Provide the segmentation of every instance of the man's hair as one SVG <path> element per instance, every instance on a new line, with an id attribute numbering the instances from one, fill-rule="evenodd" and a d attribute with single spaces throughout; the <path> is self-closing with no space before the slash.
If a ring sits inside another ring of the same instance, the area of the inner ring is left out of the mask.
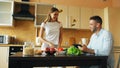
<path id="1" fill-rule="evenodd" d="M 90 17 L 90 20 L 94 20 L 98 23 L 102 24 L 102 18 L 99 16 L 94 16 Z"/>

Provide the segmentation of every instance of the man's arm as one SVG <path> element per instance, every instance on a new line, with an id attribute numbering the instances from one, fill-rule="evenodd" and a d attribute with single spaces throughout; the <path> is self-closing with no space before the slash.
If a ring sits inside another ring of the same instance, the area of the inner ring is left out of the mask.
<path id="1" fill-rule="evenodd" d="M 78 48 L 84 52 L 89 52 L 87 53 L 95 54 L 94 50 L 92 49 L 87 48 L 87 46 L 85 45 L 81 46 L 83 47 L 78 46 Z"/>

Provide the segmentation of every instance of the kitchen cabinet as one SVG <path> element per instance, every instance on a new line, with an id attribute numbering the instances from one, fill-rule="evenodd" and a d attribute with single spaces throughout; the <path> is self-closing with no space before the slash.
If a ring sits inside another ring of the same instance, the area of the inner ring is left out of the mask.
<path id="1" fill-rule="evenodd" d="M 63 28 L 68 28 L 83 29 L 89 29 L 89 18 L 94 15 L 98 15 L 102 17 L 104 23 L 104 9 L 99 8 L 101 9 L 91 8 L 79 7 L 71 6 L 57 5 L 55 6 L 61 11 L 59 15 L 59 21 L 61 21 L 63 25 Z M 104 24 L 103 22 L 103 26 L 104 28 Z"/>
<path id="2" fill-rule="evenodd" d="M 93 13 L 91 8 L 81 8 L 81 18 L 80 29 L 89 29 L 89 19 L 92 15 L 92 13 Z"/>
<path id="3" fill-rule="evenodd" d="M 80 18 L 81 16 L 80 20 L 81 19 L 80 29 L 89 29 L 89 18 L 92 16 L 97 15 L 101 17 L 103 21 L 103 25 L 102 25 L 104 28 L 104 9 L 96 8 L 81 8 L 81 13 Z"/>
<path id="4" fill-rule="evenodd" d="M 0 68 L 8 68 L 8 64 L 9 52 L 9 47 L 0 47 L 0 56 L 1 54 L 0 59 Z"/>
<path id="5" fill-rule="evenodd" d="M 68 28 L 68 6 L 60 5 L 56 5 L 56 6 L 60 11 L 58 20 L 62 23 L 63 28 Z"/>
<path id="6" fill-rule="evenodd" d="M 69 22 L 68 20 L 69 24 L 69 28 L 78 28 L 79 30 L 80 26 L 80 19 L 79 21 L 80 17 L 80 12 L 79 14 L 80 8 L 78 7 L 69 6 L 68 9 L 69 13 L 68 11 L 69 15 L 68 14 Z"/>
<path id="7" fill-rule="evenodd" d="M 0 1 L 0 26 L 13 26 L 13 19 L 12 14 L 13 16 L 13 10 L 14 2 L 12 1 Z"/>
<path id="8" fill-rule="evenodd" d="M 63 26 L 63 28 L 79 28 L 79 22 L 80 24 L 79 19 L 79 8 L 78 7 L 68 6 L 60 5 L 56 5 L 57 8 L 61 11 L 59 15 L 59 21 L 61 21 Z"/>
<path id="9" fill-rule="evenodd" d="M 115 61 L 114 68 L 117 68 L 118 61 L 120 53 L 120 46 L 114 46 L 114 52 L 113 50 L 114 54 L 114 59 Z"/>
<path id="10" fill-rule="evenodd" d="M 40 27 L 41 23 L 45 20 L 48 14 L 48 13 L 53 6 L 52 4 L 45 4 L 37 3 L 35 9 L 35 18 L 36 16 L 35 23 L 35 27 Z"/>
<path id="11" fill-rule="evenodd" d="M 94 8 L 93 10 L 93 14 L 91 15 L 99 15 L 102 19 L 103 21 L 102 26 L 104 29 L 104 23 L 105 25 L 104 18 L 104 9 L 98 9 Z"/>
<path id="12" fill-rule="evenodd" d="M 115 64 L 114 68 L 117 68 L 118 61 L 120 53 L 120 52 L 114 52 Z"/>
<path id="13" fill-rule="evenodd" d="M 34 22 L 34 26 L 36 27 L 40 27 L 41 23 L 45 20 L 47 16 L 49 11 L 53 6 L 53 4 L 46 4 L 31 2 L 15 2 L 15 6 L 14 10 L 15 8 L 14 12 L 14 16 L 13 14 L 14 18 L 14 19 L 21 20 L 33 20 Z M 27 13 L 24 12 L 28 11 L 27 12 Z"/>

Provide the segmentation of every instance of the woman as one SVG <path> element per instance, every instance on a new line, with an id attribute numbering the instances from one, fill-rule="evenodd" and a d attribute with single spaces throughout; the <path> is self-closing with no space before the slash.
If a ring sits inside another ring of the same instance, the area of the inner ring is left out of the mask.
<path id="1" fill-rule="evenodd" d="M 53 7 L 53 9 L 52 7 L 46 19 L 41 25 L 40 32 L 40 36 L 39 34 L 40 38 L 40 39 L 42 43 L 41 50 L 44 50 L 48 47 L 55 47 L 56 48 L 61 47 L 62 37 L 62 27 L 61 22 L 58 21 L 59 11 L 57 8 Z M 44 31 L 45 33 L 44 39 L 43 37 Z"/>
<path id="2" fill-rule="evenodd" d="M 53 7 L 53 9 L 52 7 L 48 15 L 48 16 L 45 21 L 41 24 L 40 33 L 39 37 L 40 35 L 40 39 L 43 43 L 41 47 L 41 50 L 45 50 L 47 46 L 48 47 L 60 47 L 61 46 L 62 36 L 61 37 L 62 34 L 61 29 L 62 31 L 62 27 L 61 22 L 58 21 L 59 10 L 57 8 Z M 45 36 L 44 37 L 46 38 L 43 38 L 44 30 L 45 32 Z"/>

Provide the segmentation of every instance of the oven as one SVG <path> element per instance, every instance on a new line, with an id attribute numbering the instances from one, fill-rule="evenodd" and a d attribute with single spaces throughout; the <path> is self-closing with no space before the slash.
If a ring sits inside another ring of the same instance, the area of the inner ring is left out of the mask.
<path id="1" fill-rule="evenodd" d="M 10 46 L 9 51 L 9 55 L 13 55 L 17 53 L 18 52 L 22 52 L 23 50 L 23 46 Z"/>

